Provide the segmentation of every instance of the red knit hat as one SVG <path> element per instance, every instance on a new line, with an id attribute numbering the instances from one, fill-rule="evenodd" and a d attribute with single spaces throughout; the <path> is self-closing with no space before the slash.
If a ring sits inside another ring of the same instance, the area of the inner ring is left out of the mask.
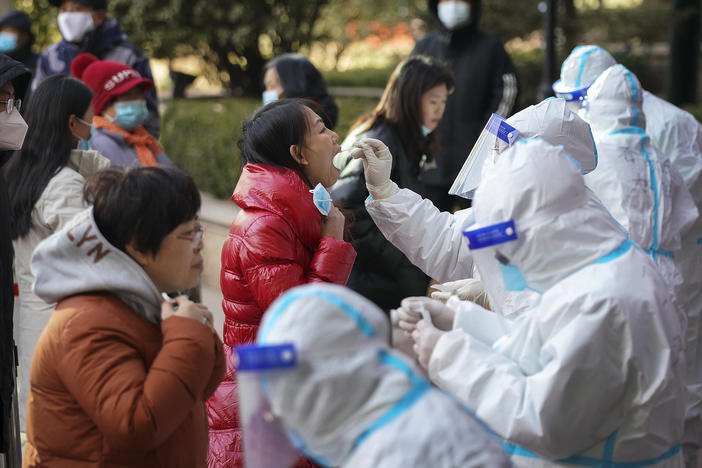
<path id="1" fill-rule="evenodd" d="M 134 69 L 123 63 L 111 61 L 103 61 L 89 53 L 82 53 L 71 62 L 71 74 L 88 85 L 94 93 L 92 100 L 96 116 L 100 114 L 106 105 L 110 103 L 112 99 L 129 91 L 137 86 L 141 86 L 145 92 L 153 88 L 153 83 L 150 79 L 144 78 Z"/>

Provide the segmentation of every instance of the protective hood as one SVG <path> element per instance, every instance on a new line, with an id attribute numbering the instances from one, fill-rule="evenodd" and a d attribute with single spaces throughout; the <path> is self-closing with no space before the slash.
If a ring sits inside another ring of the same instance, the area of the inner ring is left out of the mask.
<path id="1" fill-rule="evenodd" d="M 401 411 L 397 406 L 400 401 L 416 400 L 432 387 L 415 372 L 412 362 L 389 346 L 390 331 L 386 317 L 375 305 L 361 296 L 343 287 L 327 284 L 295 287 L 273 303 L 264 316 L 256 341 L 262 345 L 292 343 L 297 351 L 299 366 L 284 378 L 267 380 L 268 396 L 273 413 L 279 416 L 294 441 L 306 454 L 328 466 L 338 466 L 344 464 L 354 448 L 369 434 L 368 429 L 382 418 Z"/>
<path id="2" fill-rule="evenodd" d="M 152 323 L 160 323 L 160 308 L 162 300 L 157 289 L 149 277 L 131 257 L 108 242 L 100 232 L 94 220 L 92 207 L 75 216 L 65 227 L 47 238 L 38 245 L 32 257 L 31 269 L 35 278 L 34 289 L 36 295 L 48 303 L 58 302 L 62 299 L 77 294 L 97 292 L 108 292 L 113 293 Z"/>
<path id="3" fill-rule="evenodd" d="M 597 151 L 590 126 L 577 115 L 569 110 L 564 99 L 550 98 L 538 104 L 530 106 L 507 119 L 507 123 L 519 130 L 522 139 L 540 138 L 555 146 L 562 146 L 567 154 L 576 161 L 582 174 L 586 174 L 594 170 L 597 165 Z M 507 145 L 499 139 L 501 150 L 507 149 Z"/>
<path id="4" fill-rule="evenodd" d="M 428 8 L 435 20 L 440 30 L 446 33 L 453 34 L 459 34 L 474 30 L 477 26 L 479 22 L 482 10 L 482 0 L 470 0 L 470 19 L 468 23 L 462 26 L 452 30 L 448 29 L 438 18 L 438 4 L 439 0 L 428 0 L 427 4 Z"/>
<path id="5" fill-rule="evenodd" d="M 501 245 L 500 252 L 508 257 L 510 263 L 520 269 L 529 288 L 542 293 L 563 278 L 613 251 L 626 240 L 626 235 L 601 204 L 586 187 L 579 166 L 563 147 L 556 147 L 541 139 L 520 140 L 503 153 L 476 192 L 473 204 L 475 227 L 488 226 L 514 220 L 517 239 Z"/>
<path id="6" fill-rule="evenodd" d="M 261 376 L 262 391 L 266 396 L 266 410 L 277 418 L 290 439 L 311 458 L 324 466 L 391 468 L 402 466 L 429 466 L 440 468 L 507 467 L 509 463 L 496 436 L 453 398 L 433 387 L 415 371 L 413 363 L 405 356 L 390 347 L 388 341 L 390 331 L 385 313 L 368 300 L 347 288 L 330 284 L 313 284 L 291 289 L 272 304 L 264 316 L 257 340 L 259 345 L 284 347 L 293 344 L 297 362 L 294 368 Z M 245 441 L 247 419 L 244 420 Z M 282 446 L 275 438 L 276 447 Z"/>
<path id="7" fill-rule="evenodd" d="M 553 89 L 557 96 L 562 95 L 571 94 L 573 99 L 567 100 L 576 100 L 581 96 L 580 91 L 584 93 L 605 70 L 616 63 L 615 59 L 605 50 L 595 45 L 576 46 L 563 63 L 561 68 L 560 77 L 553 85 Z"/>
<path id="8" fill-rule="evenodd" d="M 643 91 L 639 81 L 635 75 L 622 65 L 614 65 L 601 74 L 589 89 L 583 107 L 578 114 L 589 123 L 595 133 L 612 132 L 634 127 L 645 129 L 645 119 L 643 111 Z"/>

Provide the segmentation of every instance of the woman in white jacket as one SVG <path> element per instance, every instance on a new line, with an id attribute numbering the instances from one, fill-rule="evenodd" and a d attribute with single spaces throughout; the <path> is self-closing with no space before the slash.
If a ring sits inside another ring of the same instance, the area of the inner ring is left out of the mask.
<path id="1" fill-rule="evenodd" d="M 26 112 L 28 132 L 22 149 L 16 152 L 9 161 L 4 175 L 7 182 L 10 201 L 10 226 L 15 254 L 14 270 L 19 292 L 19 307 L 15 309 L 15 340 L 18 347 L 19 363 L 20 427 L 24 432 L 31 360 L 35 345 L 55 306 L 38 298 L 32 291 L 34 277 L 30 269 L 30 260 L 35 247 L 44 239 L 64 226 L 77 213 L 84 210 L 83 189 L 86 177 L 110 166 L 109 160 L 94 151 L 85 151 L 77 148 L 87 148 L 92 131 L 93 108 L 91 104 L 92 93 L 88 87 L 75 79 L 60 74 L 45 80 L 32 95 Z"/>

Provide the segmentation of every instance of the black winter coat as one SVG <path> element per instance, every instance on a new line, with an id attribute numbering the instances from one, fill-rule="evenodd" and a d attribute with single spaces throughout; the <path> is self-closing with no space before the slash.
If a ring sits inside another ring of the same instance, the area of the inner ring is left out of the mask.
<path id="1" fill-rule="evenodd" d="M 426 295 L 429 279 L 422 271 L 411 263 L 403 253 L 386 240 L 365 209 L 365 201 L 369 194 L 366 188 L 362 160 L 349 157 L 345 162 L 338 180 L 330 190 L 333 201 L 344 210 L 350 224 L 351 243 L 358 254 L 346 286 L 366 297 L 384 310 L 398 307 L 402 299 L 409 296 Z M 420 163 L 423 155 L 430 160 L 428 150 L 418 152 L 411 159 L 393 124 L 384 123 L 374 129 L 354 137 L 350 136 L 344 143 L 345 147 L 364 137 L 376 138 L 384 142 L 389 148 L 393 157 L 393 164 L 391 178 L 401 188 L 408 188 L 420 194 L 424 192 Z"/>
<path id="2" fill-rule="evenodd" d="M 12 395 L 14 390 L 13 377 L 15 370 L 13 331 L 13 308 L 14 298 L 13 275 L 13 248 L 9 228 L 9 201 L 6 184 L 4 178 L 0 176 L 0 233 L 0 425 L 0 452 L 7 452 L 9 440 L 9 424 Z M 32 74 L 20 63 L 3 54 L 0 54 L 0 88 L 11 81 L 15 86 L 15 98 L 23 98 Z M 8 152 L 0 150 L 0 172 L 2 169 L 1 165 L 7 160 Z"/>
<path id="3" fill-rule="evenodd" d="M 472 22 L 455 30 L 448 30 L 437 20 L 440 29 L 428 34 L 416 44 L 412 54 L 423 54 L 445 61 L 453 72 L 457 89 L 448 97 L 445 111 L 436 131 L 442 150 L 437 159 L 438 168 L 425 173 L 425 185 L 449 189 L 452 184 L 491 114 L 495 112 L 506 119 L 514 111 L 518 96 L 518 86 L 516 70 L 499 40 L 492 35 L 477 29 L 481 6 L 480 0 L 473 0 Z M 429 0 L 429 8 L 436 18 L 438 0 Z"/>

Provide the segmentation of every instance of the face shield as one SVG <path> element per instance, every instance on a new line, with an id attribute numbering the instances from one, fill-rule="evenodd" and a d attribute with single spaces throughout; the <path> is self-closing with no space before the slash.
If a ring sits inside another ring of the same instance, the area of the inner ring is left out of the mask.
<path id="1" fill-rule="evenodd" d="M 448 193 L 470 199 L 473 195 L 481 180 L 485 165 L 493 165 L 495 156 L 500 152 L 501 146 L 510 146 L 519 138 L 519 131 L 507 123 L 503 117 L 493 113 L 477 140 Z"/>
<path id="2" fill-rule="evenodd" d="M 553 85 L 554 94 L 558 98 L 565 99 L 569 109 L 573 112 L 577 113 L 582 106 L 584 100 L 590 87 L 590 85 L 581 88 L 575 89 L 565 86 L 563 82 L 559 78 Z"/>
<path id="3" fill-rule="evenodd" d="M 237 372 L 237 382 L 240 401 L 239 405 L 240 419 L 244 441 L 244 454 L 245 466 L 265 468 L 288 468 L 294 465 L 300 454 L 291 441 L 288 433 L 272 408 L 268 396 L 270 383 L 296 368 L 297 360 L 295 347 L 291 344 L 263 346 L 236 346 Z"/>

